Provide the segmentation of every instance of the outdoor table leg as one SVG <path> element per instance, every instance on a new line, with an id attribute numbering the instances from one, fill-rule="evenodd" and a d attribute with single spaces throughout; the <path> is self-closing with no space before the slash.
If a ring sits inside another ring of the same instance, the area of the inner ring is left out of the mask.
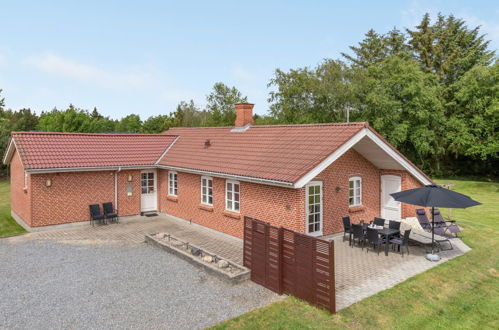
<path id="1" fill-rule="evenodd" d="M 390 236 L 388 235 L 386 235 L 385 238 L 386 239 L 385 244 L 385 256 L 388 256 L 388 248 L 389 244 L 388 246 Z"/>

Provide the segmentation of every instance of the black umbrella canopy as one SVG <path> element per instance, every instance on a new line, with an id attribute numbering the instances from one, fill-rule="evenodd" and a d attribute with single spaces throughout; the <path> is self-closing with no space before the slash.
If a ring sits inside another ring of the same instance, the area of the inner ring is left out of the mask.
<path id="1" fill-rule="evenodd" d="M 423 187 L 407 190 L 390 194 L 397 201 L 419 206 L 432 207 L 455 208 L 465 208 L 482 204 L 467 196 L 444 188 L 434 184 L 432 185 L 427 185 Z"/>

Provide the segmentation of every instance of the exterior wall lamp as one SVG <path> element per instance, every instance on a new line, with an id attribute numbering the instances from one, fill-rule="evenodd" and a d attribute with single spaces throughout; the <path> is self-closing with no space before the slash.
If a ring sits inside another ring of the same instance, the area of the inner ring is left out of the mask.
<path id="1" fill-rule="evenodd" d="M 51 187 L 52 185 L 52 181 L 49 177 L 49 179 L 47 179 L 45 183 L 46 187 Z"/>
<path id="2" fill-rule="evenodd" d="M 133 175 L 132 174 L 128 174 L 128 182 L 131 182 L 133 179 Z"/>

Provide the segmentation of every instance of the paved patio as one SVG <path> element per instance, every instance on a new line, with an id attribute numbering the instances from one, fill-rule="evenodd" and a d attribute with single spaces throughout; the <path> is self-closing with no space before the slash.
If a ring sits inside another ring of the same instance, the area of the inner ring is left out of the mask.
<path id="1" fill-rule="evenodd" d="M 425 249 L 418 246 L 410 246 L 410 255 L 404 254 L 403 258 L 398 252 L 394 252 L 390 249 L 388 256 L 385 256 L 384 251 L 382 247 L 379 255 L 371 249 L 367 252 L 366 248 L 362 249 L 357 245 L 353 247 L 349 246 L 348 239 L 344 241 L 341 235 L 334 238 L 335 246 L 335 267 L 337 300 L 337 310 L 347 307 L 365 298 L 392 287 L 401 282 L 453 258 L 461 255 L 470 250 L 461 240 L 456 238 L 452 239 L 453 250 L 438 252 L 442 259 L 438 262 L 431 262 L 425 259 Z"/>
<path id="2" fill-rule="evenodd" d="M 425 252 L 424 247 L 410 246 L 410 254 L 403 257 L 398 253 L 391 251 L 386 257 L 382 250 L 378 256 L 376 252 L 371 251 L 367 253 L 359 247 L 350 247 L 347 241 L 343 241 L 342 236 L 336 236 L 335 241 L 335 262 L 336 276 L 337 310 L 344 308 L 378 292 L 389 288 L 413 276 L 469 251 L 468 247 L 458 239 L 452 239 L 453 250 L 440 252 L 441 262 L 430 262 L 424 258 Z M 133 245 L 144 242 L 144 235 L 157 232 L 165 232 L 177 237 L 184 241 L 203 247 L 207 250 L 242 265 L 242 258 L 243 244 L 241 240 L 216 232 L 195 224 L 166 215 L 161 215 L 156 217 L 148 218 L 139 216 L 130 218 L 118 224 L 113 224 L 92 227 L 88 225 L 34 232 L 21 236 L 17 239 L 54 240 L 115 241 Z"/>
<path id="3" fill-rule="evenodd" d="M 76 226 L 33 232 L 22 236 L 27 238 L 65 240 L 119 241 L 128 244 L 135 244 L 144 242 L 144 238 L 146 234 L 161 232 L 166 232 L 184 241 L 195 245 L 204 247 L 204 249 L 237 263 L 242 265 L 242 253 L 243 245 L 242 240 L 211 230 L 199 225 L 167 215 L 160 214 L 159 216 L 153 217 L 135 216 L 126 218 L 119 223 L 113 223 L 106 225 L 97 225 L 93 227 L 89 225 L 84 224 Z"/>

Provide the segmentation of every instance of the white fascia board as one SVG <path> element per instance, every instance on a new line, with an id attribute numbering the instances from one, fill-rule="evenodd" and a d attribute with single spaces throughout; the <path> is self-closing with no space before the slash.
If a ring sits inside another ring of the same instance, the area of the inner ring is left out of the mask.
<path id="1" fill-rule="evenodd" d="M 423 184 L 426 185 L 432 184 L 432 182 L 425 177 L 419 170 L 405 159 L 397 152 L 390 146 L 381 139 L 374 133 L 368 129 L 367 136 L 374 142 L 384 151 L 396 161 L 407 171 L 414 177 Z"/>
<path id="2" fill-rule="evenodd" d="M 9 143 L 9 144 L 3 158 L 3 164 L 8 165 L 9 165 L 15 150 L 16 149 L 14 140 L 11 136 Z"/>
<path id="3" fill-rule="evenodd" d="M 77 172 L 100 171 L 116 171 L 127 170 L 150 169 L 154 169 L 157 167 L 154 165 L 133 165 L 131 166 L 111 166 L 89 167 L 78 167 L 58 168 L 36 169 L 27 169 L 26 172 L 33 174 L 53 173 L 66 172 Z"/>
<path id="4" fill-rule="evenodd" d="M 237 175 L 221 173 L 203 170 L 199 170 L 180 167 L 164 165 L 156 165 L 156 167 L 163 169 L 172 170 L 176 170 L 180 172 L 203 175 L 214 177 L 229 179 L 262 184 L 270 185 L 289 188 L 293 188 L 293 184 L 290 182 L 266 179 Z"/>
<path id="5" fill-rule="evenodd" d="M 312 180 L 319 174 L 351 148 L 363 138 L 367 135 L 368 129 L 364 128 L 356 134 L 320 163 L 313 169 L 302 177 L 294 184 L 293 188 L 301 188 Z"/>
<path id="6" fill-rule="evenodd" d="M 423 175 L 415 167 L 402 157 L 390 146 L 381 139 L 374 133 L 367 128 L 364 128 L 360 131 L 324 160 L 313 169 L 302 177 L 294 184 L 293 188 L 301 188 L 312 180 L 336 160 L 357 143 L 366 136 L 369 138 L 413 176 L 425 186 L 432 183 Z"/>
<path id="7" fill-rule="evenodd" d="M 159 163 L 164 157 L 171 148 L 180 137 L 181 136 L 177 136 L 171 144 L 167 147 L 163 153 L 155 163 L 156 165 L 159 164 Z"/>

